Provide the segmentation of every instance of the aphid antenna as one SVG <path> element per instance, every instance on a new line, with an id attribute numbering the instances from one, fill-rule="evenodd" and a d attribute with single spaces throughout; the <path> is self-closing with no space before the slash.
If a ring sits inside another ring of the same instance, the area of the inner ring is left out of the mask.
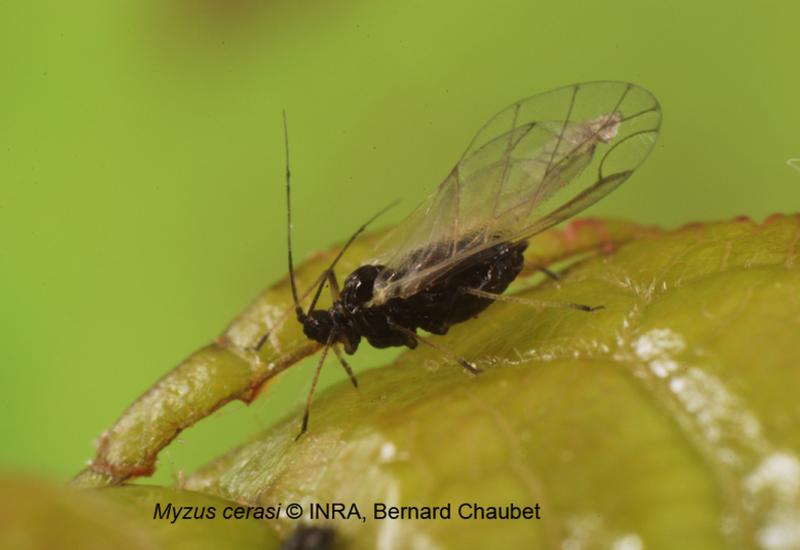
<path id="1" fill-rule="evenodd" d="M 324 270 L 310 288 L 305 291 L 301 297 L 298 293 L 294 267 L 292 248 L 291 192 L 291 175 L 289 155 L 287 115 L 284 109 L 283 114 L 285 149 L 285 165 L 287 220 L 287 253 L 289 274 L 295 313 L 299 322 L 303 323 L 307 316 L 300 304 L 316 287 L 316 292 L 308 311 L 313 310 L 328 279 L 333 276 L 333 270 L 343 255 L 356 239 L 373 221 L 399 203 L 399 199 L 394 201 L 375 214 L 356 230 L 341 249 L 326 270 Z M 269 337 L 271 329 L 262 335 L 252 349 L 258 353 Z M 281 315 L 278 319 L 276 325 L 282 323 L 291 309 Z"/>
<path id="2" fill-rule="evenodd" d="M 287 237 L 288 265 L 291 289 L 297 318 L 299 322 L 303 322 L 306 316 L 300 304 L 298 296 L 293 263 L 292 246 L 291 191 L 291 175 L 289 155 L 288 125 L 286 112 L 284 108 L 283 113 L 285 152 L 285 172 L 286 190 L 287 212 Z"/>

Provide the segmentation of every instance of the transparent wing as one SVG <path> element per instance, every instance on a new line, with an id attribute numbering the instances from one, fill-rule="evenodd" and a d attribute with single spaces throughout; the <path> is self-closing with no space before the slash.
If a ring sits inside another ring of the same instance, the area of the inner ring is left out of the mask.
<path id="1" fill-rule="evenodd" d="M 621 184 L 644 160 L 656 141 L 661 117 L 659 103 L 649 91 L 626 82 L 595 82 L 571 85 L 521 100 L 496 114 L 480 129 L 452 171 L 436 190 L 382 241 L 381 248 L 388 251 L 374 261 L 385 266 L 376 281 L 372 303 L 379 304 L 391 298 L 408 296 L 429 285 L 468 258 L 501 242 L 523 240 L 585 209 Z"/>

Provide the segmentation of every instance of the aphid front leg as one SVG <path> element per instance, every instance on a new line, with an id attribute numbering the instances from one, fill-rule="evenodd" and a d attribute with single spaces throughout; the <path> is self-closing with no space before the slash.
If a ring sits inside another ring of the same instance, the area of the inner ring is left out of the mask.
<path id="1" fill-rule="evenodd" d="M 340 287 L 333 268 L 329 268 L 323 273 L 324 279 L 328 282 L 333 302 L 338 302 L 341 298 L 341 294 Z M 348 373 L 355 387 L 357 387 L 357 384 L 348 364 L 344 360 L 337 347 L 334 346 L 334 349 L 340 362 Z M 342 343 L 347 353 L 352 354 L 356 352 L 356 347 L 350 340 L 346 333 L 345 335 L 344 333 Z M 314 304 L 310 307 L 313 308 Z"/>
<path id="2" fill-rule="evenodd" d="M 310 413 L 310 409 L 313 398 L 313 396 L 325 359 L 334 339 L 334 333 L 331 332 L 323 350 L 319 361 L 318 361 L 312 383 L 308 393 L 303 417 L 301 427 L 299 434 L 295 438 L 296 442 L 307 430 Z"/>
<path id="3" fill-rule="evenodd" d="M 475 296 L 492 300 L 525 305 L 540 308 L 566 308 L 589 312 L 604 309 L 604 306 L 590 306 L 582 304 L 544 300 L 523 298 L 486 292 L 478 289 L 461 287 L 460 291 L 466 294 L 470 294 Z"/>
<path id="4" fill-rule="evenodd" d="M 417 334 L 413 331 L 389 320 L 389 325 L 392 329 L 404 334 L 415 343 L 412 349 L 416 347 L 416 343 L 420 342 L 438 351 L 463 367 L 472 374 L 477 374 L 483 372 L 473 364 L 449 349 L 433 341 L 423 337 Z"/>

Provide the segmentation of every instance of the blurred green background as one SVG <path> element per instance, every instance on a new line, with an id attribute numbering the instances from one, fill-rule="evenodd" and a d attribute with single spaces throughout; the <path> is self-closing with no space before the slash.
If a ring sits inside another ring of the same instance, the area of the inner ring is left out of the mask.
<path id="1" fill-rule="evenodd" d="M 601 79 L 630 80 L 651 89 L 663 104 L 664 120 L 660 145 L 635 177 L 590 212 L 672 227 L 690 221 L 797 211 L 800 206 L 800 173 L 786 164 L 800 154 L 798 91 L 800 3 L 792 2 L 435 2 L 177 0 L 170 2 L 6 2 L 0 10 L 2 84 L 0 90 L 0 382 L 2 390 L 0 467 L 68 479 L 93 455 L 92 442 L 147 387 L 188 354 L 213 338 L 263 287 L 286 274 L 281 109 L 288 110 L 295 187 L 296 249 L 299 259 L 345 238 L 362 220 L 395 197 L 404 201 L 386 220 L 396 221 L 444 177 L 475 131 L 493 113 L 516 99 L 571 82 Z M 252 434 L 304 399 L 313 363 L 307 361 L 287 373 L 249 408 L 235 402 L 185 434 L 162 455 L 157 481 L 168 482 Z M 386 360 L 392 352 L 361 352 L 352 361 L 361 370 Z M 326 383 L 342 379 L 339 369 L 328 369 Z"/>

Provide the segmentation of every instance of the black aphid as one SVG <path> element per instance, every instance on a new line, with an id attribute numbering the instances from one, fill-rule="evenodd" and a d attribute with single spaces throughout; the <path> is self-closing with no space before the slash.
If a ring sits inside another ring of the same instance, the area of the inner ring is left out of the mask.
<path id="1" fill-rule="evenodd" d="M 522 270 L 528 238 L 570 217 L 599 200 L 625 181 L 646 157 L 656 141 L 660 123 L 660 106 L 652 94 L 643 88 L 625 82 L 595 82 L 568 86 L 524 99 L 497 113 L 480 129 L 450 174 L 419 207 L 382 242 L 384 252 L 346 277 L 341 291 L 333 270 L 346 249 L 377 215 L 357 230 L 330 265 L 302 297 L 298 297 L 291 250 L 291 206 L 288 140 L 286 136 L 286 182 L 288 225 L 288 264 L 296 315 L 307 337 L 324 345 L 308 398 L 300 435 L 307 429 L 310 403 L 322 364 L 331 347 L 355 386 L 356 380 L 338 347 L 353 355 L 363 337 L 375 348 L 397 346 L 416 347 L 419 342 L 435 347 L 471 372 L 480 372 L 473 364 L 417 333 L 417 328 L 438 335 L 446 334 L 450 326 L 471 319 L 497 300 L 527 303 L 524 299 L 501 295 Z M 314 308 L 327 281 L 334 301 L 328 310 Z M 596 308 L 575 304 L 558 303 L 549 305 L 590 311 Z M 309 310 L 305 311 L 299 303 L 316 288 Z M 255 347 L 260 350 L 268 337 L 264 334 Z M 531 305 L 547 305 L 537 301 Z"/>

